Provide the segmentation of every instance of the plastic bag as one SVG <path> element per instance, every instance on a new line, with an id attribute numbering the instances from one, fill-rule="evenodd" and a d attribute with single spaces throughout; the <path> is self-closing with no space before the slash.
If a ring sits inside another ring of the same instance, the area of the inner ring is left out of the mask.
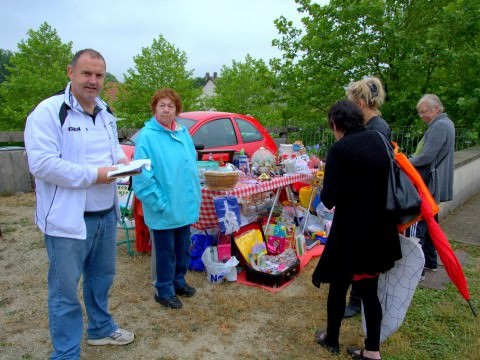
<path id="1" fill-rule="evenodd" d="M 206 248 L 213 245 L 214 241 L 214 237 L 206 232 L 203 234 L 196 234 L 191 237 L 190 260 L 189 266 L 189 270 L 197 271 L 201 272 L 205 270 L 204 264 L 202 260 L 202 256 Z"/>
<path id="2" fill-rule="evenodd" d="M 234 255 L 228 261 L 224 263 L 218 261 L 217 247 L 213 246 L 209 246 L 204 251 L 201 258 L 204 264 L 207 271 L 207 277 L 208 281 L 212 283 L 217 283 L 225 281 L 237 281 L 237 272 L 236 267 L 239 263 L 239 262 Z"/>
<path id="3" fill-rule="evenodd" d="M 317 205 L 316 210 L 316 211 L 319 217 L 321 217 L 326 220 L 333 220 L 334 213 L 335 209 L 334 208 L 330 209 L 330 210 L 326 208 L 322 202 L 321 202 Z"/>

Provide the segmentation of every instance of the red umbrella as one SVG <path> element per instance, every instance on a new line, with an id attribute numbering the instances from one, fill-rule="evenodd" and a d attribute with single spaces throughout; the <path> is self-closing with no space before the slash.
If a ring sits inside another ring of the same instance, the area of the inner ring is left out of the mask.
<path id="1" fill-rule="evenodd" d="M 435 200 L 431 194 L 427 186 L 424 182 L 421 176 L 414 166 L 410 162 L 406 156 L 406 155 L 401 152 L 396 144 L 392 142 L 394 146 L 395 158 L 396 163 L 400 166 L 409 178 L 416 188 L 419 193 L 423 195 L 423 202 L 426 199 L 433 215 L 436 215 L 440 210 Z M 417 218 L 413 219 L 407 224 L 399 224 L 397 225 L 399 233 L 403 233 L 408 227 L 417 222 L 421 219 L 421 212 Z"/>
<path id="2" fill-rule="evenodd" d="M 445 234 L 438 223 L 434 218 L 434 215 L 430 205 L 426 199 L 425 195 L 420 192 L 419 193 L 422 198 L 421 211 L 423 220 L 426 222 L 429 234 L 448 275 L 452 282 L 457 288 L 460 293 L 468 303 L 473 314 L 476 316 L 476 312 L 470 301 L 470 296 L 466 279 L 462 267 L 449 242 Z"/>

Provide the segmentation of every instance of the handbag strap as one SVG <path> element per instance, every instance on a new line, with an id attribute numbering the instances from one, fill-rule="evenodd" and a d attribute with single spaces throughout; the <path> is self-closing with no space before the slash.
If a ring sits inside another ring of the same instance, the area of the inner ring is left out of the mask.
<path id="1" fill-rule="evenodd" d="M 438 167 L 439 165 L 440 164 L 445 160 L 449 153 L 449 151 L 447 151 L 447 153 L 443 156 L 441 160 L 437 162 L 437 161 L 432 162 L 430 168 L 431 172 L 432 171 Z"/>
<path id="2" fill-rule="evenodd" d="M 383 141 L 385 145 L 387 152 L 392 160 L 394 160 L 394 153 L 393 146 L 386 138 L 381 132 L 377 131 L 376 131 L 380 137 Z"/>

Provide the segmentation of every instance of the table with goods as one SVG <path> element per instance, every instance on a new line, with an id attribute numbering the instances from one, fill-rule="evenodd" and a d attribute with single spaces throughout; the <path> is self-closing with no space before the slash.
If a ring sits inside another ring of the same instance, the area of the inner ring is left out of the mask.
<path id="1" fill-rule="evenodd" d="M 266 288 L 280 288 L 296 276 L 313 254 L 319 256 L 325 244 L 333 215 L 333 211 L 327 210 L 319 200 L 319 192 L 323 179 L 323 162 L 315 157 L 308 157 L 301 143 L 280 145 L 279 155 L 272 154 L 268 150 L 261 148 L 254 153 L 250 159 L 244 154 L 239 154 L 233 163 L 220 164 L 214 161 L 198 161 L 197 165 L 202 183 L 202 199 L 199 219 L 192 227 L 192 251 L 191 270 L 203 270 L 201 262 L 206 270 L 208 280 L 213 283 L 228 281 L 237 281 L 256 284 Z"/>

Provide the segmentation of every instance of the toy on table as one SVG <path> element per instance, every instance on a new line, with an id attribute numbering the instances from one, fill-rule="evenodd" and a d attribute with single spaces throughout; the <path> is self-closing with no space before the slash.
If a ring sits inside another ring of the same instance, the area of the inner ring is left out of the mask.
<path id="1" fill-rule="evenodd" d="M 251 159 L 252 167 L 252 172 L 257 176 L 263 173 L 267 175 L 274 175 L 274 167 L 276 163 L 276 159 L 275 155 L 268 150 L 262 147 L 254 152 Z"/>

